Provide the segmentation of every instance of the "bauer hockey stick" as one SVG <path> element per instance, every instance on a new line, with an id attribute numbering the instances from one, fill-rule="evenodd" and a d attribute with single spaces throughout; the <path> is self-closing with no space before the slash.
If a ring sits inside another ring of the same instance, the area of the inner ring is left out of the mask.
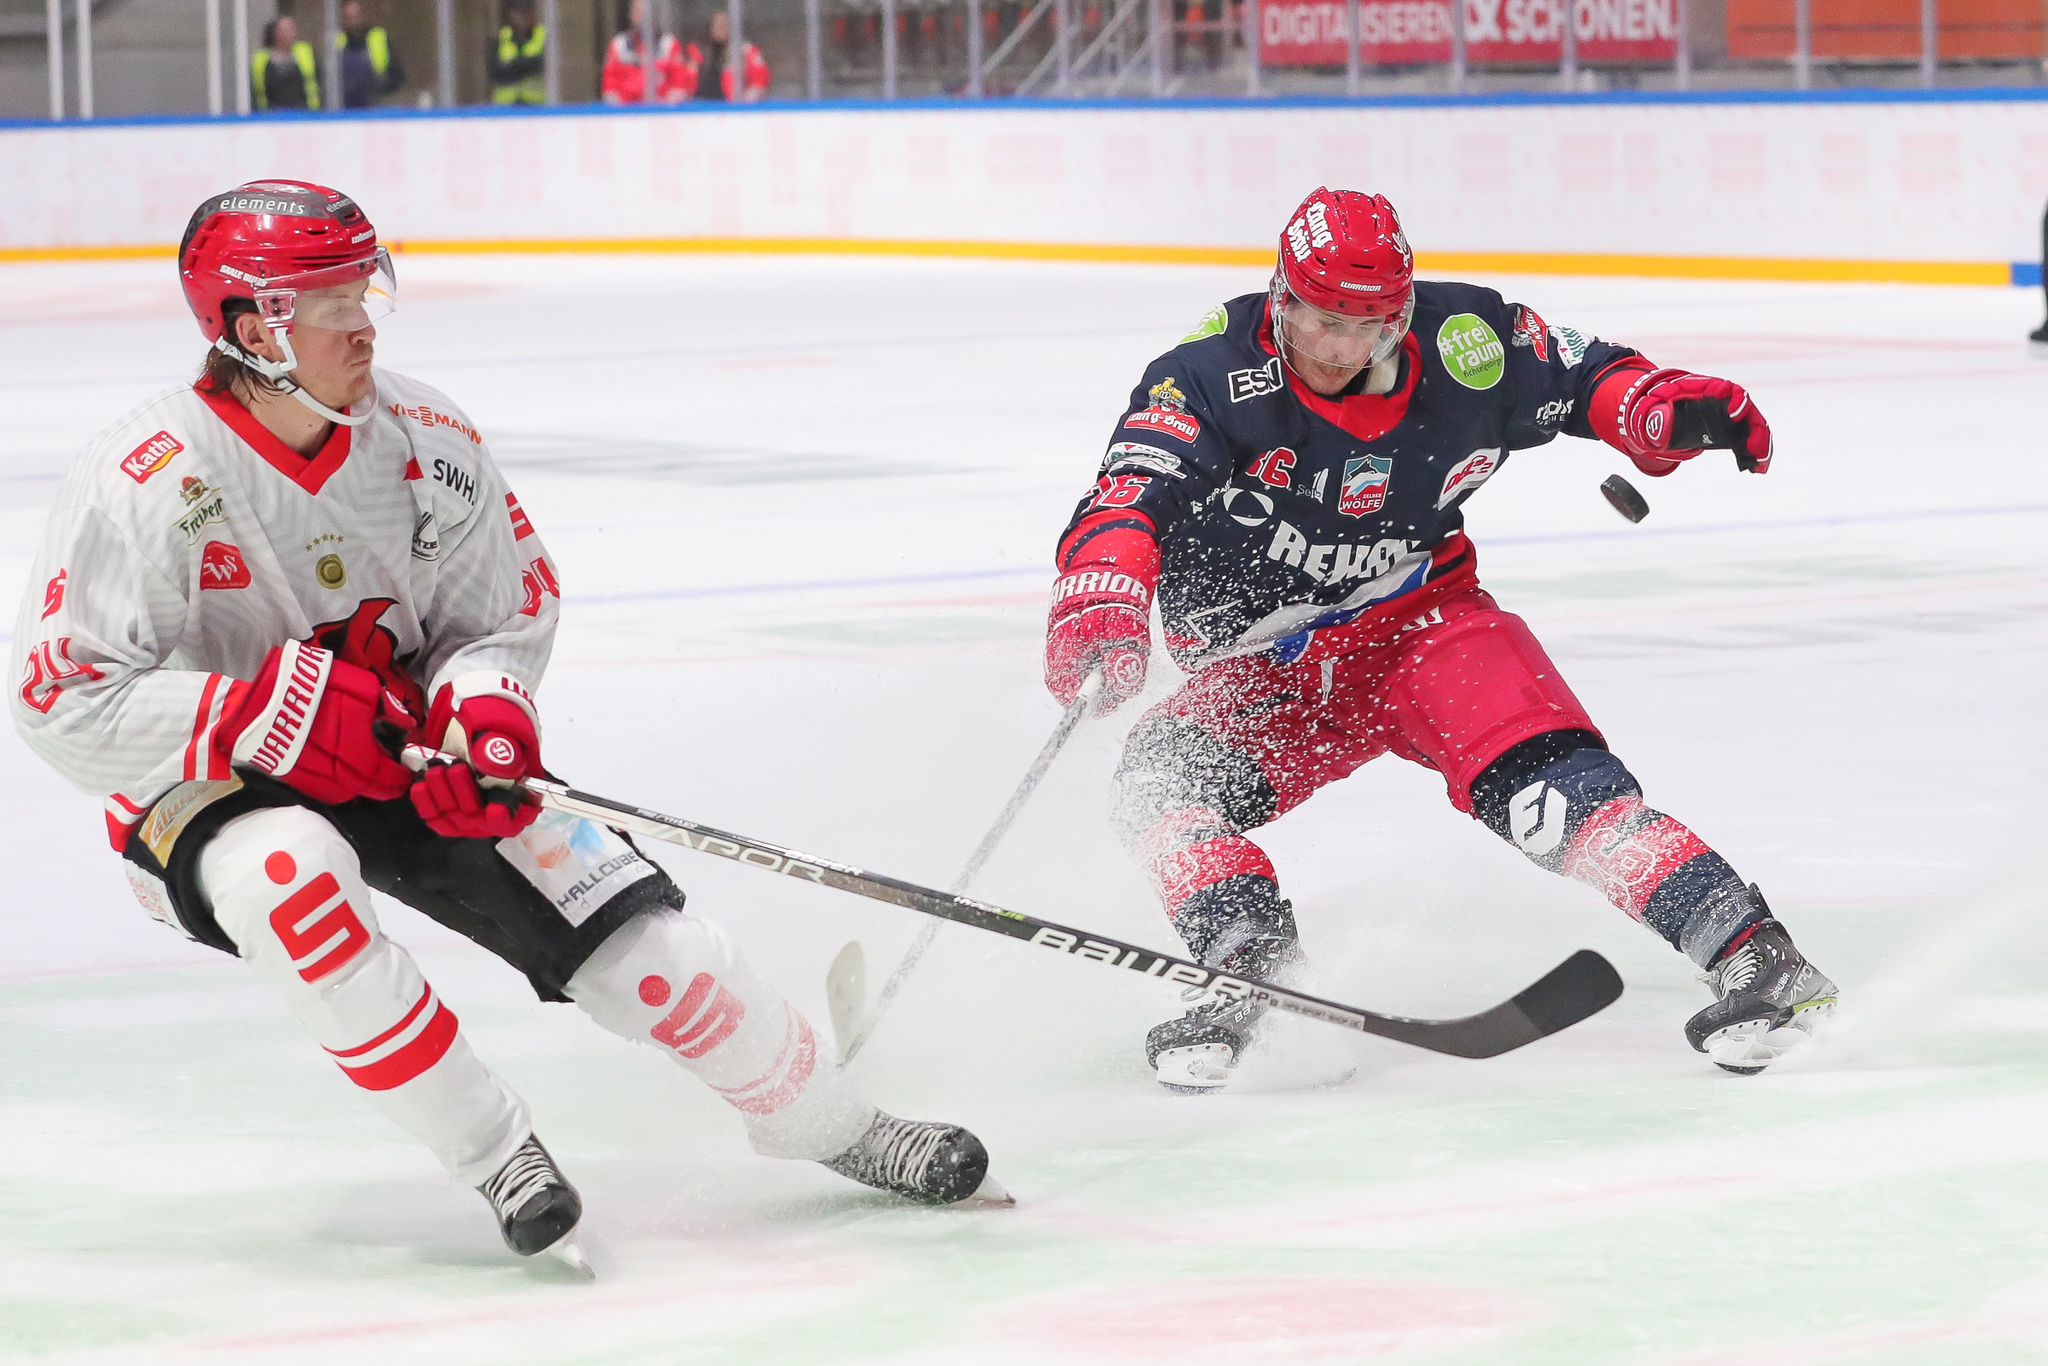
<path id="1" fill-rule="evenodd" d="M 865 992 L 865 956 L 858 941 L 849 941 L 835 957 L 827 974 L 827 1003 L 842 1065 L 851 1061 L 874 1031 L 883 1014 L 932 943 L 945 921 L 931 918 L 919 932 L 882 987 L 872 1007 L 861 1013 Z M 1100 671 L 1092 670 L 1027 771 L 949 889 L 954 895 L 965 892 L 986 864 L 1076 728 L 1091 711 L 1105 684 Z"/>
<path id="2" fill-rule="evenodd" d="M 1580 950 L 1512 998 L 1477 1014 L 1446 1021 L 1378 1014 L 1255 979 L 1230 975 L 1183 959 L 922 886 L 606 798 L 545 779 L 529 778 L 517 784 L 543 806 L 708 854 L 1016 939 L 1060 953 L 1151 976 L 1183 987 L 1206 988 L 1229 1000 L 1252 999 L 1282 1011 L 1440 1053 L 1469 1058 L 1486 1058 L 1512 1051 L 1578 1023 L 1619 999 L 1623 983 L 1610 963 L 1593 950 Z M 414 769 L 451 758 L 434 750 L 408 745 L 403 757 Z"/>

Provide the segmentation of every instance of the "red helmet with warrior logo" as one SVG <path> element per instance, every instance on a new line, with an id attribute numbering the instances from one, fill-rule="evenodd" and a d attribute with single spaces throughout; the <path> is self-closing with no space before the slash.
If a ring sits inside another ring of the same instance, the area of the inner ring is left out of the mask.
<path id="1" fill-rule="evenodd" d="M 363 210 L 349 197 L 325 186 L 294 180 L 263 180 L 208 197 L 191 216 L 179 249 L 179 271 L 188 303 L 205 336 L 221 351 L 311 404 L 311 398 L 285 378 L 298 365 L 289 337 L 295 325 L 353 332 L 395 308 L 395 278 L 390 258 Z M 259 315 L 283 353 L 283 360 L 268 360 L 250 353 L 237 342 L 230 325 L 238 302 Z M 312 404 L 333 420 L 356 423 L 362 420 Z"/>
<path id="2" fill-rule="evenodd" d="M 1281 235 L 1278 266 L 1272 282 L 1273 326 L 1284 355 L 1291 350 L 1331 367 L 1360 367 L 1387 359 L 1405 336 L 1413 310 L 1413 257 L 1393 206 L 1384 196 L 1319 187 L 1300 204 Z"/>

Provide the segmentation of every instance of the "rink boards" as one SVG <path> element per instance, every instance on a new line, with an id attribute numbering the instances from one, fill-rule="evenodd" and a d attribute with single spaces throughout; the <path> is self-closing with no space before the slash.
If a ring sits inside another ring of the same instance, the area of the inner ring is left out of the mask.
<path id="1" fill-rule="evenodd" d="M 364 202 L 389 238 L 414 251 L 785 253 L 1253 265 L 1269 258 L 1275 223 L 1316 183 L 1372 188 L 1398 203 L 1424 270 L 1453 275 L 1501 271 L 1738 279 L 2000 285 L 2037 282 L 2042 183 L 2024 168 L 2048 166 L 2048 99 L 2031 90 L 1882 94 L 1515 97 L 1463 100 L 827 105 L 728 110 L 477 112 L 240 120 L 135 120 L 85 126 L 0 125 L 0 179 L 38 191 L 0 201 L 0 261 L 121 257 L 164 253 L 201 196 L 246 179 L 290 174 L 342 186 Z"/>

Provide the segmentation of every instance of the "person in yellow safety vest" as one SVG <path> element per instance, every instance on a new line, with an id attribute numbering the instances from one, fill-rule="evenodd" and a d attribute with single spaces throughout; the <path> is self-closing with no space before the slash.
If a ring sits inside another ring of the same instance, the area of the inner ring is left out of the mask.
<path id="1" fill-rule="evenodd" d="M 333 41 L 340 60 L 341 109 L 370 108 L 398 90 L 405 80 L 405 69 L 393 54 L 388 32 L 382 25 L 372 25 L 362 0 L 349 0 L 340 7 L 340 32 Z"/>
<path id="2" fill-rule="evenodd" d="M 311 44 L 299 38 L 295 21 L 286 15 L 269 21 L 263 32 L 264 47 L 252 57 L 252 107 L 255 112 L 286 110 L 320 110 L 321 98 L 315 54 Z"/>
<path id="3" fill-rule="evenodd" d="M 537 23 L 533 0 L 508 0 L 504 10 L 504 25 L 498 30 L 497 43 L 490 62 L 493 103 L 497 105 L 541 105 L 546 103 L 545 56 L 548 33 L 546 27 Z"/>

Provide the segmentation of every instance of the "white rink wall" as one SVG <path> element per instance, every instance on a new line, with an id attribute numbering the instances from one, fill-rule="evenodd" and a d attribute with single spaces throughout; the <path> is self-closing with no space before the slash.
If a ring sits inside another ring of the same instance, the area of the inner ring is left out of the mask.
<path id="1" fill-rule="evenodd" d="M 253 177 L 291 175 L 343 186 L 367 205 L 388 236 L 419 248 L 809 250 L 1128 259 L 1156 246 L 1219 261 L 1266 251 L 1285 212 L 1318 182 L 1372 188 L 1395 199 L 1426 264 L 1625 273 L 2004 284 L 2035 270 L 2042 199 L 2048 192 L 2048 98 L 2001 92 L 1935 96 L 1540 98 L 1453 101 L 1067 105 L 914 105 L 627 113 L 601 111 L 7 126 L 1 135 L 0 260 L 159 252 L 203 195 Z"/>

